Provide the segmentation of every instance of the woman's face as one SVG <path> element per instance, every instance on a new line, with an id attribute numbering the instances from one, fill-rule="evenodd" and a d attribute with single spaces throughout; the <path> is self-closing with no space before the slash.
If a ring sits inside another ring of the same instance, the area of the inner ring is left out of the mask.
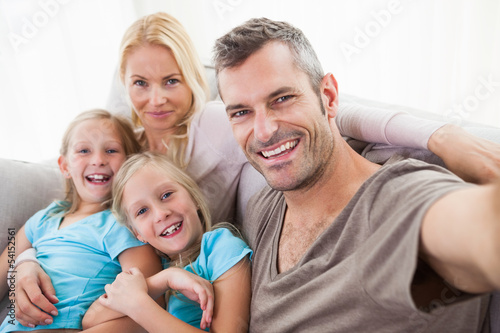
<path id="1" fill-rule="evenodd" d="M 185 80 L 171 51 L 163 46 L 147 44 L 138 47 L 130 53 L 126 61 L 124 80 L 125 85 L 136 113 L 143 125 L 146 132 L 175 132 L 175 126 L 187 113 L 192 103 L 192 93 Z"/>

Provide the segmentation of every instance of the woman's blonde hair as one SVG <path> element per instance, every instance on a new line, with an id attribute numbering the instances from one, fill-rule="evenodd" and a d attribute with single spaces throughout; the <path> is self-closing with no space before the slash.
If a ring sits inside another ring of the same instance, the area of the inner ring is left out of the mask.
<path id="1" fill-rule="evenodd" d="M 141 147 L 135 137 L 135 134 L 129 120 L 124 117 L 118 115 L 114 115 L 107 111 L 102 109 L 94 109 L 92 110 L 84 111 L 74 118 L 68 126 L 63 136 L 60 151 L 61 156 L 67 157 L 70 142 L 72 138 L 75 128 L 81 123 L 88 120 L 110 120 L 120 137 L 121 142 L 125 155 L 128 156 L 139 152 Z M 75 212 L 78 207 L 80 202 L 80 198 L 75 187 L 73 180 L 70 178 L 65 180 L 65 197 L 64 202 L 56 213 L 62 213 L 64 215 Z M 105 208 L 109 208 L 109 203 L 104 203 Z"/>
<path id="2" fill-rule="evenodd" d="M 145 167 L 153 168 L 155 170 L 176 182 L 181 186 L 186 189 L 193 201 L 198 208 L 198 215 L 200 219 L 204 233 L 212 229 L 210 212 L 207 204 L 200 189 L 194 180 L 186 173 L 173 163 L 163 154 L 152 152 L 144 152 L 132 156 L 124 163 L 115 177 L 113 184 L 112 193 L 113 197 L 111 209 L 118 221 L 126 226 L 135 233 L 127 215 L 123 200 L 124 189 L 127 183 L 135 173 Z M 179 259 L 171 262 L 171 266 L 185 266 L 193 261 L 198 257 L 200 250 L 201 240 L 197 244 L 190 249 L 188 253 L 181 258 L 182 262 Z M 167 257 L 164 253 L 159 252 L 160 255 Z"/>
<path id="3" fill-rule="evenodd" d="M 137 48 L 144 45 L 156 45 L 165 47 L 172 52 L 182 75 L 192 93 L 192 103 L 190 108 L 178 125 L 178 132 L 169 140 L 167 156 L 183 169 L 189 161 L 185 161 L 185 149 L 187 145 L 189 127 L 194 115 L 202 110 L 209 97 L 209 89 L 204 68 L 191 40 L 185 29 L 178 20 L 166 13 L 159 12 L 145 16 L 135 22 L 128 28 L 123 37 L 120 48 L 120 65 L 119 72 L 121 81 L 125 84 L 125 73 L 128 56 Z M 134 125 L 140 127 L 141 123 L 131 104 L 132 108 L 132 120 Z"/>

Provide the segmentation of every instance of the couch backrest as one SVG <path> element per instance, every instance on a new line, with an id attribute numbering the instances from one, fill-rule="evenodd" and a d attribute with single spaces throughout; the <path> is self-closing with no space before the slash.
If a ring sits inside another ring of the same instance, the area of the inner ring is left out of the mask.
<path id="1" fill-rule="evenodd" d="M 3 250 L 7 246 L 9 229 L 12 228 L 17 232 L 32 215 L 46 206 L 55 199 L 62 199 L 63 195 L 62 178 L 59 170 L 56 166 L 3 159 L 0 158 L 0 214 L 1 218 L 0 223 L 0 249 Z"/>

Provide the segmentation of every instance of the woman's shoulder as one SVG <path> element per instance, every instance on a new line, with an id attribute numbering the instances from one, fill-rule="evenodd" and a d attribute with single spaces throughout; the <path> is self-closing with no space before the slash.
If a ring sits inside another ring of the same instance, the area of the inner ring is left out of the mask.
<path id="1" fill-rule="evenodd" d="M 219 101 L 209 101 L 195 119 L 195 123 L 199 126 L 208 129 L 212 129 L 214 128 L 219 129 L 223 127 L 230 129 L 229 122 L 227 118 L 225 107 L 223 103 Z"/>
<path id="2" fill-rule="evenodd" d="M 217 112 L 225 116 L 226 115 L 225 106 L 223 102 L 218 100 L 213 100 L 215 101 L 210 101 L 205 104 L 204 111 Z"/>
<path id="3" fill-rule="evenodd" d="M 191 144 L 203 150 L 209 149 L 217 155 L 228 159 L 238 161 L 238 163 L 246 162 L 246 160 L 233 135 L 230 123 L 226 114 L 224 104 L 219 101 L 213 101 L 206 104 L 205 108 L 198 114 L 191 124 L 190 135 Z"/>

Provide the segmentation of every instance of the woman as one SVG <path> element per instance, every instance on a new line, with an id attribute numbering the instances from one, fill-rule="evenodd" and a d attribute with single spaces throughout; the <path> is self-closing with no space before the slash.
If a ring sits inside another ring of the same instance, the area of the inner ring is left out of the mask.
<path id="1" fill-rule="evenodd" d="M 246 159 L 234 140 L 222 102 L 207 102 L 209 91 L 205 76 L 205 70 L 183 26 L 175 19 L 167 14 L 159 13 L 148 16 L 136 22 L 126 31 L 121 44 L 119 74 L 127 92 L 127 96 L 132 107 L 132 119 L 138 130 L 139 140 L 144 149 L 164 153 L 176 164 L 187 172 L 199 185 L 208 201 L 214 221 L 234 221 L 236 191 L 242 166 L 246 163 Z"/>
<path id="2" fill-rule="evenodd" d="M 244 207 L 245 199 L 265 184 L 264 180 L 248 163 L 233 137 L 223 104 L 219 102 L 207 102 L 209 92 L 205 76 L 205 70 L 183 26 L 173 17 L 165 13 L 157 13 L 140 18 L 125 32 L 120 49 L 120 77 L 126 89 L 128 101 L 132 108 L 132 119 L 137 129 L 139 139 L 145 150 L 163 152 L 194 179 L 200 187 L 208 202 L 214 222 L 226 221 L 235 222 L 235 213 L 237 190 Z M 449 168 L 460 176 L 476 182 L 486 182 L 499 172 L 500 163 L 495 156 L 500 156 L 498 146 L 487 141 L 470 136 L 457 127 L 417 118 L 401 113 L 393 113 L 363 108 L 351 103 L 341 103 L 336 121 L 343 134 L 362 140 L 428 149 L 442 158 Z M 41 290 L 50 295 L 51 285 L 45 274 L 33 262 L 17 266 L 19 280 L 17 289 L 23 297 L 17 299 L 18 309 L 23 308 L 22 315 L 26 322 L 43 323 L 54 308 L 45 297 L 38 297 L 34 303 L 46 313 L 31 304 L 26 294 L 35 295 Z M 484 160 L 472 159 L 464 158 L 464 153 L 479 156 Z M 30 277 L 25 280 L 38 282 L 21 282 L 21 276 Z"/>

